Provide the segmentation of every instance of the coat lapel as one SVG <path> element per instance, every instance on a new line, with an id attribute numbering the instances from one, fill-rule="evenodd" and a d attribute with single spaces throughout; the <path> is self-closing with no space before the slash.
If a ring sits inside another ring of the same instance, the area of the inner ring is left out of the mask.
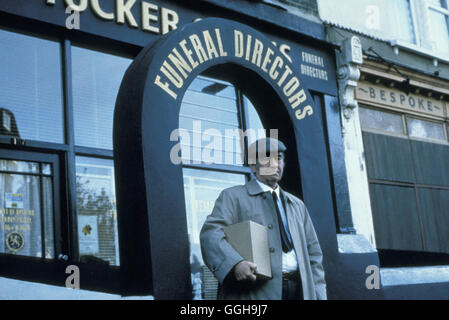
<path id="1" fill-rule="evenodd" d="M 252 179 L 245 185 L 249 194 L 249 195 L 254 196 L 260 194 L 264 192 L 255 179 Z"/>

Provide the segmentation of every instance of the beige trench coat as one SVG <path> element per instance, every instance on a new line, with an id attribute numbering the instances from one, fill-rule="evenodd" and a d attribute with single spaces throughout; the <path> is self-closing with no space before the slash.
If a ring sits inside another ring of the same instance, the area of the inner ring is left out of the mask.
<path id="1" fill-rule="evenodd" d="M 279 227 L 273 200 L 270 194 L 262 190 L 256 180 L 252 180 L 245 185 L 232 187 L 224 190 L 216 201 L 213 211 L 207 218 L 203 226 L 200 234 L 202 254 L 206 264 L 220 282 L 221 290 L 218 298 L 229 299 L 252 299 L 263 300 L 268 299 L 278 300 L 282 299 L 282 251 Z M 302 280 L 302 286 L 305 300 L 322 299 L 327 299 L 324 272 L 322 264 L 322 252 L 308 212 L 303 202 L 296 197 L 284 191 L 285 199 L 286 213 Z M 269 245 L 271 249 L 271 261 L 273 278 L 269 280 L 258 280 L 253 283 L 247 282 L 239 283 L 232 277 L 225 278 L 236 264 L 244 259 L 226 241 L 223 227 L 240 222 L 250 220 L 267 226 Z"/>

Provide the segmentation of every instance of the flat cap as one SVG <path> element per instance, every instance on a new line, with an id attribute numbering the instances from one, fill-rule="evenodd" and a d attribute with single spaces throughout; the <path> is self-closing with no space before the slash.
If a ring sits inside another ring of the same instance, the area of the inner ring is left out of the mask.
<path id="1" fill-rule="evenodd" d="M 287 148 L 286 147 L 283 142 L 279 141 L 278 139 L 272 138 L 263 138 L 257 140 L 250 145 L 248 149 L 248 164 L 257 164 L 257 159 L 260 155 L 264 158 L 268 158 L 268 155 L 272 156 L 275 152 L 285 152 Z"/>

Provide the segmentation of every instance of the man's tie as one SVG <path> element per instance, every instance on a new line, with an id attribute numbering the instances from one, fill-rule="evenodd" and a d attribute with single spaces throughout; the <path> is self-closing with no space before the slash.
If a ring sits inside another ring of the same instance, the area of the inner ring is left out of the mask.
<path id="1" fill-rule="evenodd" d="M 285 253 L 289 252 L 293 248 L 287 225 L 286 226 L 287 222 L 286 220 L 284 224 L 279 206 L 283 203 L 279 203 L 277 194 L 273 190 L 272 195 L 275 206 L 278 218 L 280 232 L 281 236 L 282 248 Z M 284 212 L 285 214 L 285 210 L 283 210 Z M 285 218 L 286 219 L 286 215 Z"/>

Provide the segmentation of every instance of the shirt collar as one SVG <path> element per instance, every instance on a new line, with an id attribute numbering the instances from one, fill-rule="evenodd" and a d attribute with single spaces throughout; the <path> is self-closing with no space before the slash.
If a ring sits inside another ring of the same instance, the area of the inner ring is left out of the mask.
<path id="1" fill-rule="evenodd" d="M 268 190 L 271 194 L 274 191 L 278 197 L 279 199 L 280 193 L 279 195 L 280 191 L 279 185 L 274 189 L 267 185 L 263 183 L 256 178 L 257 179 L 255 179 L 261 188 L 264 192 L 268 192 Z"/>

